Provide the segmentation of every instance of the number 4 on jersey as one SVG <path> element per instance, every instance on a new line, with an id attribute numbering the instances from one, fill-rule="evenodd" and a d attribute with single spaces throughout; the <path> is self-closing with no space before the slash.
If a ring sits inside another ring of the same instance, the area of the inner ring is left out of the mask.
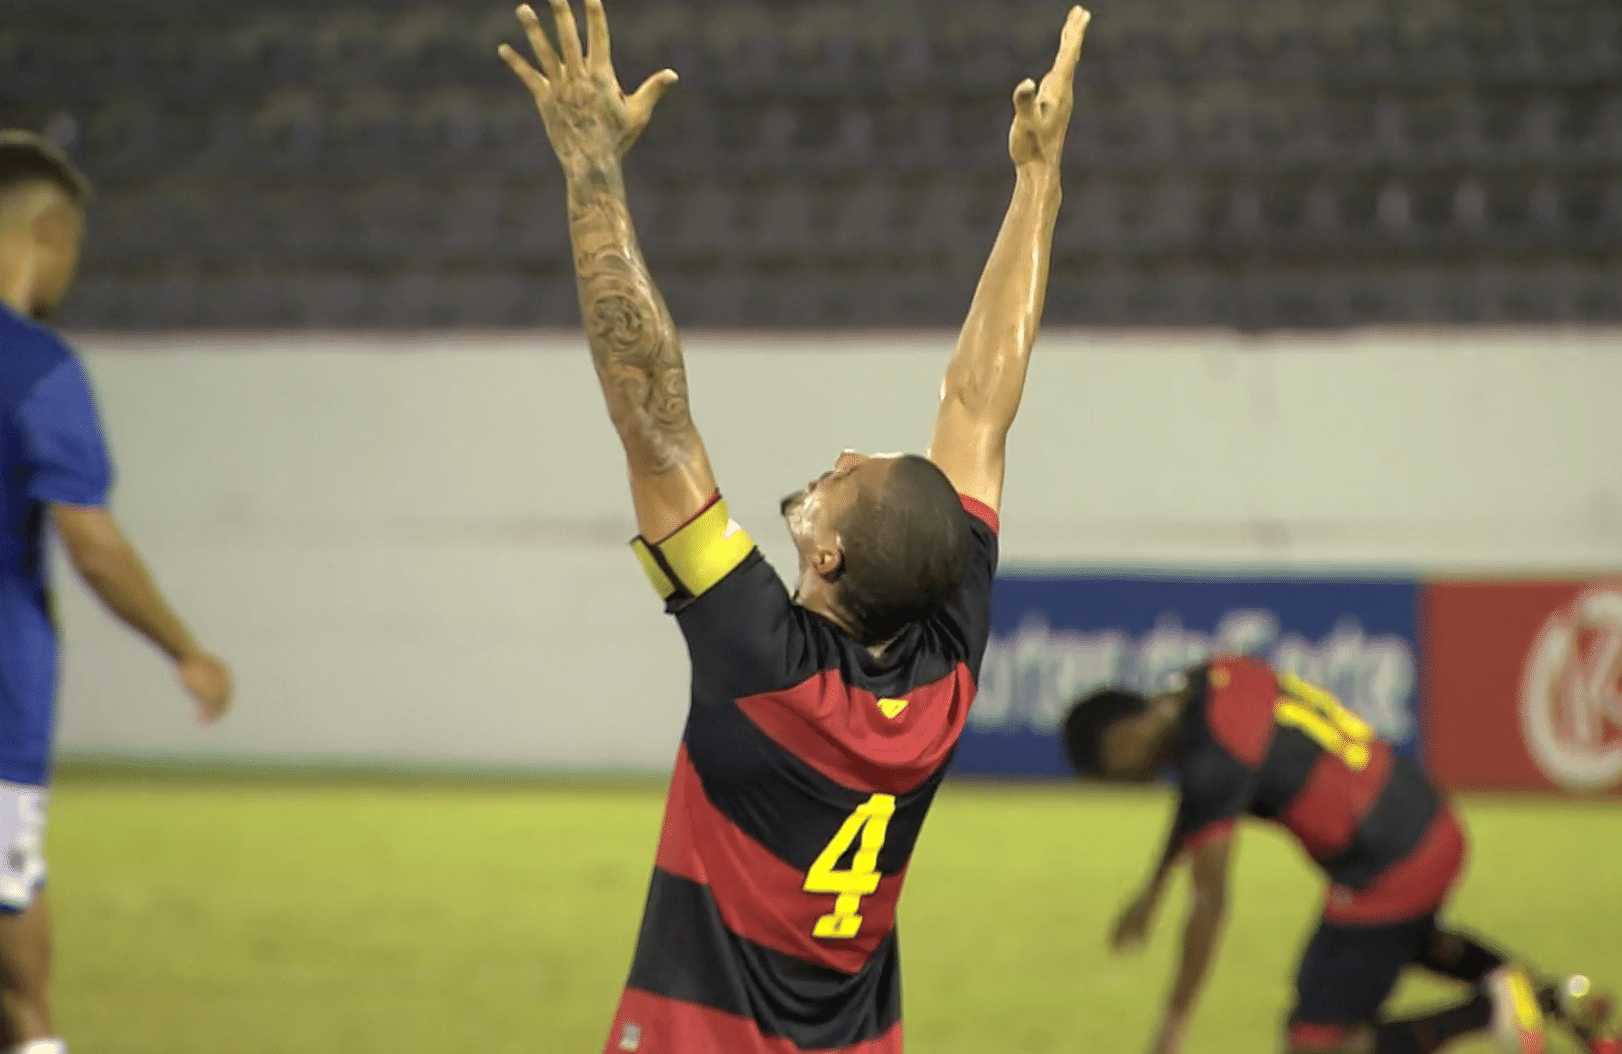
<path id="1" fill-rule="evenodd" d="M 877 869 L 877 858 L 886 836 L 888 823 L 895 810 L 895 797 L 885 794 L 875 794 L 846 818 L 838 831 L 812 864 L 803 886 L 804 892 L 836 895 L 834 911 L 819 918 L 812 933 L 817 938 L 853 939 L 859 933 L 863 918 L 859 913 L 861 898 L 876 891 L 881 877 Z M 861 841 L 847 870 L 836 870 L 838 863 L 857 841 Z"/>

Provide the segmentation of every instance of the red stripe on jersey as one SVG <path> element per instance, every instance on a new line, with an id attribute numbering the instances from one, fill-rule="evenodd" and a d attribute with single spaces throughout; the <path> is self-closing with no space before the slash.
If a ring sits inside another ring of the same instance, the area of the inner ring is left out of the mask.
<path id="1" fill-rule="evenodd" d="M 1229 818 L 1214 821 L 1199 829 L 1183 840 L 1180 853 L 1193 853 L 1207 845 L 1231 839 L 1236 831 L 1236 820 Z"/>
<path id="2" fill-rule="evenodd" d="M 943 764 L 962 732 L 976 688 L 967 666 L 959 662 L 948 676 L 905 693 L 906 706 L 890 718 L 879 706 L 879 696 L 844 682 L 839 670 L 823 670 L 791 689 L 739 699 L 737 705 L 761 731 L 793 755 L 844 787 L 869 793 L 903 794 L 920 785 Z"/>
<path id="3" fill-rule="evenodd" d="M 704 1006 L 681 1002 L 629 987 L 625 989 L 602 1054 L 801 1054 L 801 1049 L 784 1037 L 763 1037 L 754 1022 Z M 899 1021 L 880 1037 L 846 1047 L 820 1051 L 816 1054 L 902 1054 L 902 1027 Z"/>
<path id="4" fill-rule="evenodd" d="M 1364 817 L 1374 805 L 1389 778 L 1393 757 L 1390 746 L 1382 741 L 1369 743 L 1370 759 L 1363 769 L 1354 772 L 1337 756 L 1322 752 L 1317 759 L 1305 783 L 1278 820 L 1299 839 L 1308 853 L 1316 859 L 1327 860 L 1350 846 Z"/>
<path id="5" fill-rule="evenodd" d="M 974 498 L 959 494 L 960 500 L 965 510 L 980 520 L 995 534 L 999 533 L 1000 521 L 998 513 L 988 505 Z"/>
<path id="6" fill-rule="evenodd" d="M 1292 1048 L 1311 1049 L 1315 1048 L 1334 1049 L 1343 1046 L 1358 1030 L 1357 1026 L 1351 1026 L 1331 1024 L 1318 1024 L 1302 1022 L 1291 1022 L 1287 1028 L 1287 1037 Z"/>
<path id="7" fill-rule="evenodd" d="M 705 862 L 693 836 L 692 818 L 695 813 L 695 798 L 709 805 L 683 742 L 679 748 L 668 794 L 655 863 L 657 867 L 676 875 L 701 884 L 708 884 Z"/>
<path id="8" fill-rule="evenodd" d="M 1271 669 L 1261 662 L 1244 658 L 1227 658 L 1213 661 L 1207 669 L 1206 721 L 1214 740 L 1244 765 L 1255 768 L 1263 763 L 1275 732 L 1274 707 L 1280 693 L 1276 677 Z"/>
<path id="9" fill-rule="evenodd" d="M 1326 921 L 1339 925 L 1385 925 L 1421 918 L 1437 911 L 1462 873 L 1467 853 L 1466 839 L 1453 811 L 1444 804 L 1433 819 L 1420 845 L 1406 857 L 1390 866 L 1360 892 L 1336 885 L 1330 888 L 1323 916 Z"/>
<path id="10" fill-rule="evenodd" d="M 736 827 L 709 801 L 685 749 L 678 753 L 656 863 L 663 870 L 708 886 L 729 932 L 769 948 L 846 973 L 857 973 L 894 926 L 896 905 L 906 872 L 882 877 L 875 892 L 860 899 L 862 922 L 858 936 L 846 939 L 818 939 L 811 935 L 818 918 L 833 911 L 835 896 L 804 892 L 805 875 L 778 858 Z"/>

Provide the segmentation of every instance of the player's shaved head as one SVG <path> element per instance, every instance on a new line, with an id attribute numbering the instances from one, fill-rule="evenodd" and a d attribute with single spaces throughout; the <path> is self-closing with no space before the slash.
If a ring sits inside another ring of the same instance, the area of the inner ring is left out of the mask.
<path id="1" fill-rule="evenodd" d="M 889 643 L 908 625 L 939 612 L 959 587 L 970 542 L 969 518 L 951 481 L 934 462 L 916 455 L 863 455 L 846 450 L 830 471 L 782 501 L 782 511 L 800 554 L 801 572 L 797 600 L 835 619 L 857 641 L 872 648 Z"/>
<path id="2" fill-rule="evenodd" d="M 845 566 L 838 584 L 838 603 L 858 641 L 867 645 L 888 641 L 909 624 L 937 612 L 960 585 L 969 531 L 958 494 L 945 474 L 927 458 L 906 455 L 889 461 L 888 472 L 877 487 L 864 487 L 838 523 L 845 554 Z"/>
<path id="3" fill-rule="evenodd" d="M 84 227 L 82 209 L 90 193 L 90 185 L 60 150 L 40 136 L 24 131 L 0 131 L 0 299 L 18 313 L 43 319 L 66 292 L 76 268 Z"/>
<path id="4" fill-rule="evenodd" d="M 0 225 L 11 226 L 30 223 L 43 211 L 63 199 L 76 206 L 82 206 L 90 196 L 90 184 L 60 150 L 41 136 L 21 130 L 0 130 Z"/>

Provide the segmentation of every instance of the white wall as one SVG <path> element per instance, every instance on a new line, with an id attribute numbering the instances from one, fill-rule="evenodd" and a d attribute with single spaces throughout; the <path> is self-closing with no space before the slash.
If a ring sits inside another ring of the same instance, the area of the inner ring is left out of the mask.
<path id="1" fill-rule="evenodd" d="M 199 636 L 234 662 L 242 688 L 237 712 L 215 729 L 195 728 L 163 665 L 71 583 L 61 590 L 67 650 L 60 743 L 63 753 L 395 760 L 552 767 L 667 767 L 685 703 L 685 654 L 623 543 L 634 532 L 617 448 L 577 335 L 476 335 L 457 337 L 84 338 L 119 473 L 114 508 Z M 1004 515 L 1004 564 L 1514 569 L 1622 566 L 1622 331 L 1246 339 L 1223 335 L 1045 335 L 1012 444 Z M 733 510 L 780 568 L 792 567 L 775 500 L 827 466 L 839 449 L 922 449 L 952 336 L 947 334 L 855 338 L 693 337 L 687 341 L 696 412 Z"/>

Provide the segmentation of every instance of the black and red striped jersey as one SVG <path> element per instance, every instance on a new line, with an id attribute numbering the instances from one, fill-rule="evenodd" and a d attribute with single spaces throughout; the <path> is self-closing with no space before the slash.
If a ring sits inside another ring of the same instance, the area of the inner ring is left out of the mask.
<path id="1" fill-rule="evenodd" d="M 792 1054 L 803 1051 L 891 1054 L 901 1049 L 900 979 L 894 914 L 914 844 L 968 715 L 989 633 L 991 587 L 997 561 L 996 514 L 964 498 L 971 539 L 960 590 L 939 614 L 910 626 L 877 657 L 824 618 L 793 603 L 779 577 L 719 502 L 666 542 L 637 548 L 651 579 L 668 601 L 688 645 L 692 670 L 690 711 L 679 750 L 633 966 L 604 1051 L 644 1054 Z"/>
<path id="2" fill-rule="evenodd" d="M 1359 891 L 1419 848 L 1444 802 L 1417 766 L 1374 735 L 1369 725 L 1340 705 L 1329 692 L 1291 675 L 1278 674 L 1261 662 L 1245 658 L 1219 658 L 1189 673 L 1193 699 L 1183 714 L 1182 747 L 1176 768 L 1181 793 L 1174 829 L 1183 849 L 1226 834 L 1243 814 L 1274 821 L 1289 831 L 1336 886 Z"/>

